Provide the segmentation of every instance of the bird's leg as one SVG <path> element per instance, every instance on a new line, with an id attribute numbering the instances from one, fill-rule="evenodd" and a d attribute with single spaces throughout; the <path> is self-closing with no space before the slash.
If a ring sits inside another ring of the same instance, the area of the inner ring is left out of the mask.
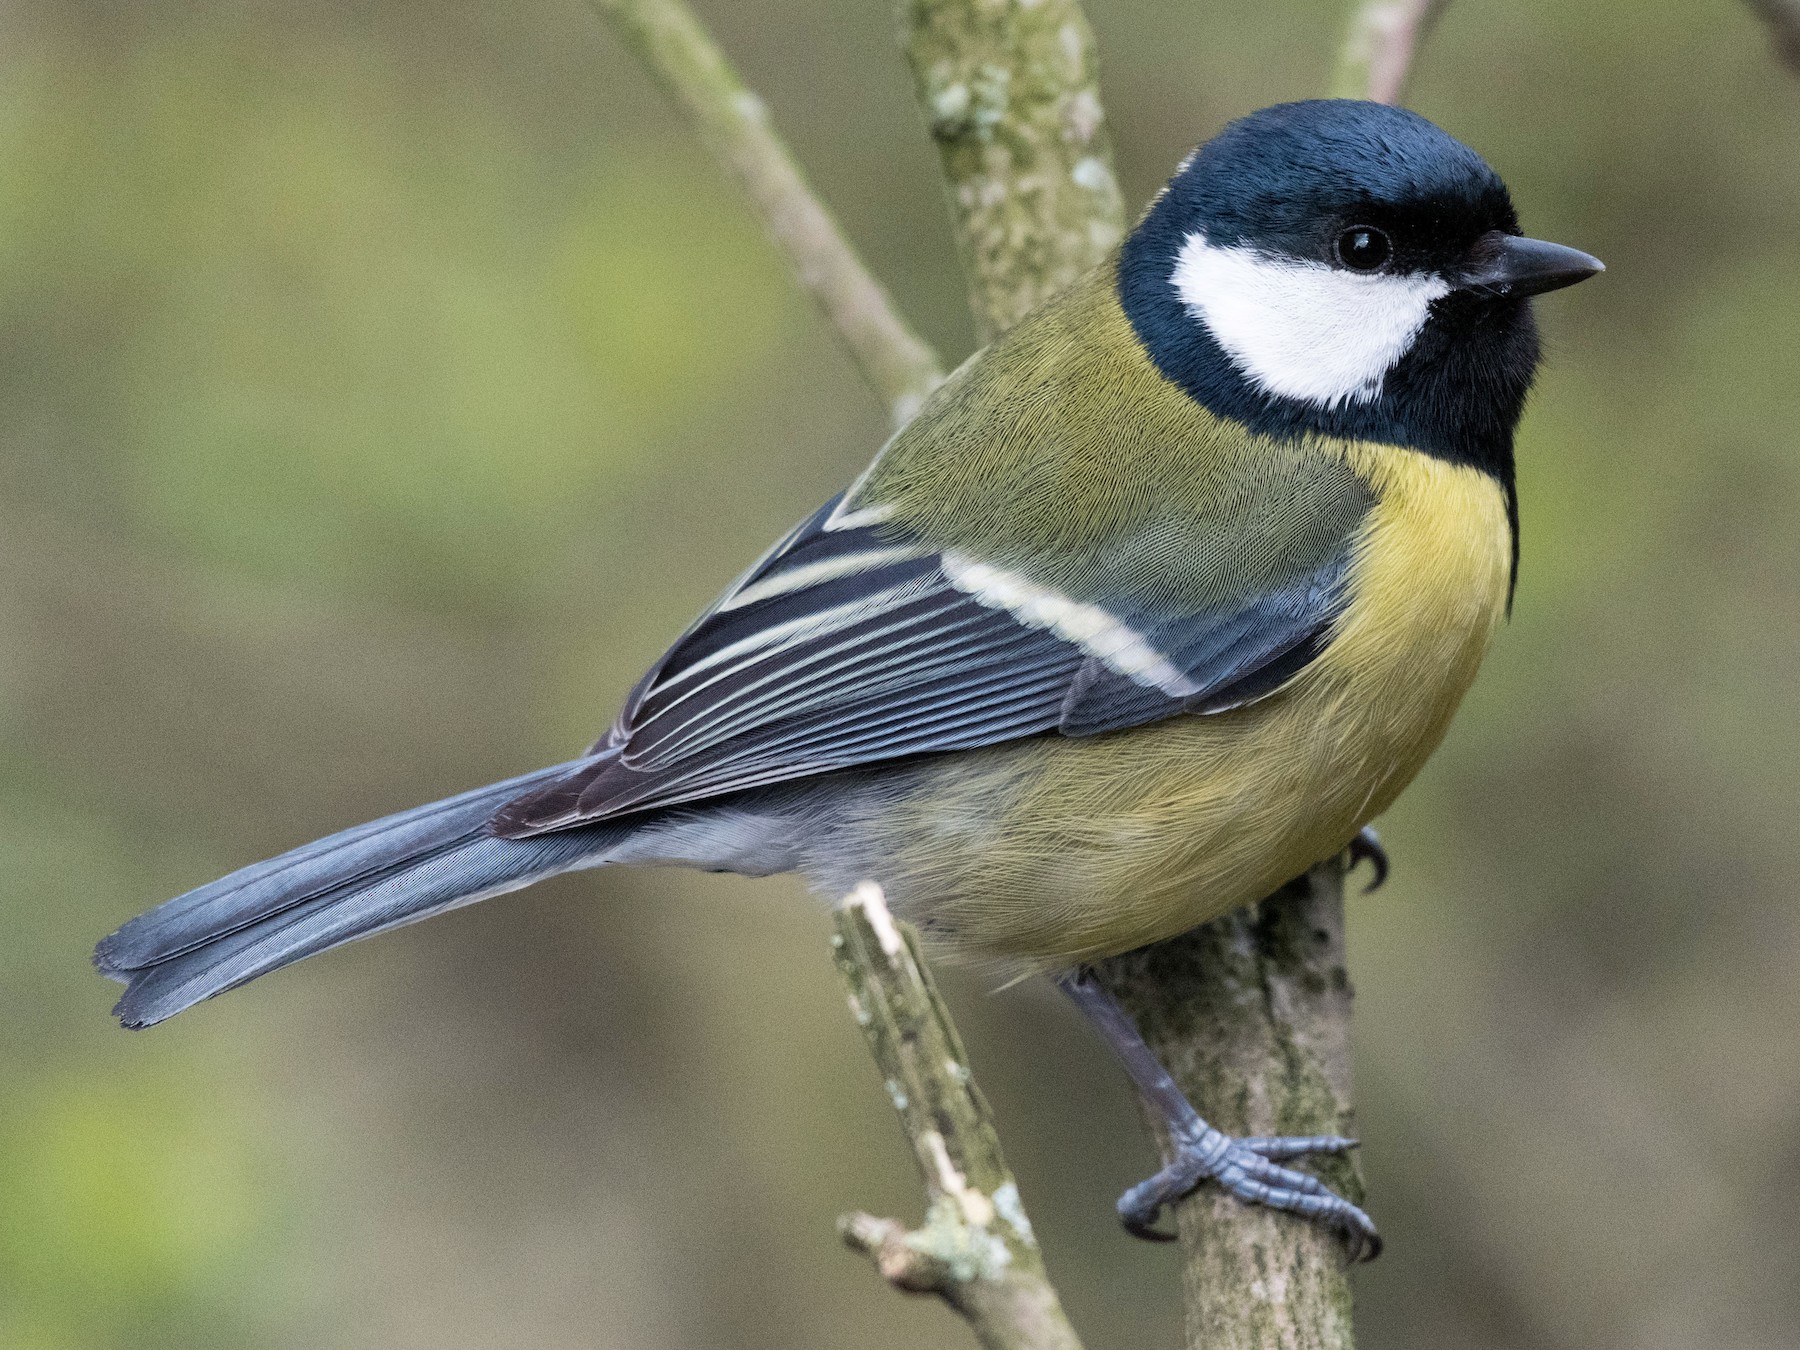
<path id="1" fill-rule="evenodd" d="M 1389 856 L 1376 831 L 1371 826 L 1363 826 L 1348 845 L 1349 865 L 1351 870 L 1364 861 L 1371 863 L 1373 874 L 1364 891 L 1365 895 L 1378 889 L 1387 881 L 1390 869 Z"/>
<path id="2" fill-rule="evenodd" d="M 1174 1157 L 1162 1170 L 1119 1197 L 1118 1210 L 1125 1229 L 1142 1239 L 1169 1241 L 1173 1236 L 1154 1227 L 1161 1210 L 1211 1179 L 1240 1200 L 1306 1216 L 1342 1229 L 1349 1243 L 1352 1260 L 1375 1258 L 1382 1243 L 1369 1216 L 1337 1195 L 1315 1177 L 1278 1165 L 1279 1161 L 1310 1154 L 1339 1153 L 1355 1147 L 1356 1141 L 1338 1136 L 1233 1138 L 1203 1121 L 1143 1039 L 1132 1019 L 1084 968 L 1057 976 L 1057 982 L 1108 1041 L 1145 1100 L 1164 1119 Z"/>

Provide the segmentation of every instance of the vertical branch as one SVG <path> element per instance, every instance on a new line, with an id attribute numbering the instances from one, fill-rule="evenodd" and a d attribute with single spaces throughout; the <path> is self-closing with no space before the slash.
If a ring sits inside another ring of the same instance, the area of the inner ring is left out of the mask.
<path id="1" fill-rule="evenodd" d="M 941 156 L 977 326 L 985 342 L 1106 257 L 1123 236 L 1124 215 L 1099 93 L 1093 35 L 1077 0 L 898 0 L 901 40 L 914 72 L 917 96 Z"/>
<path id="2" fill-rule="evenodd" d="M 1123 235 L 1124 216 L 1098 91 L 1092 35 L 1077 0 L 899 0 L 902 35 L 930 129 L 939 146 L 977 324 L 985 337 L 1000 332 L 1110 254 Z M 877 889 L 864 886 L 839 910 L 837 948 L 852 1003 L 903 1118 L 930 1195 L 926 1226 L 916 1231 L 863 1214 L 845 1218 L 843 1234 L 898 1287 L 946 1298 L 992 1350 L 1075 1350 L 1078 1344 L 1050 1284 L 960 1044 L 908 934 L 893 922 Z M 1343 962 L 1342 860 L 1333 860 L 1255 906 L 1174 941 L 1106 962 L 1099 973 L 1204 1116 L 1237 1133 L 1349 1133 L 1348 981 Z M 592 0 L 694 119 L 709 147 L 737 171 L 775 236 L 901 422 L 941 377 L 934 357 L 897 315 L 817 200 L 751 94 L 681 0 Z M 1252 1208 L 1205 1190 L 1178 1207 L 1190 1346 L 1348 1350 L 1350 1295 L 1335 1238 L 1303 1220 Z M 1447 0 L 1367 0 L 1359 5 L 1333 92 L 1397 102 L 1415 51 Z M 1323 1163 L 1327 1181 L 1354 1200 L 1361 1194 L 1353 1161 Z M 1768 13 L 1795 0 L 1751 0 Z"/>
<path id="3" fill-rule="evenodd" d="M 966 1319 L 986 1350 L 1080 1350 L 1080 1344 L 1060 1305 L 1001 1148 L 986 1100 L 974 1082 L 963 1046 L 919 953 L 915 933 L 891 917 L 879 886 L 865 882 L 843 900 L 836 912 L 835 956 L 854 1018 L 861 1027 L 914 1153 L 928 1198 L 926 1222 L 912 1232 L 893 1220 L 857 1213 L 839 1221 L 846 1244 L 869 1255 L 884 1278 L 902 1291 L 937 1294 Z"/>
<path id="4" fill-rule="evenodd" d="M 1448 0 L 1358 0 L 1330 88 L 1331 96 L 1394 104 L 1402 102 L 1415 55 L 1448 4 Z M 1778 5 L 1786 0 L 1763 0 Z"/>
<path id="5" fill-rule="evenodd" d="M 923 107 L 942 156 L 974 311 L 985 335 L 999 332 L 1109 253 L 1123 232 L 1123 216 L 1096 84 L 1091 34 L 1075 0 L 900 0 L 902 33 Z M 1106 962 L 1095 973 L 1126 1009 L 1203 1116 L 1233 1133 L 1351 1134 L 1349 1051 L 1350 988 L 1343 956 L 1343 860 L 1326 862 L 1251 909 L 1227 916 L 1183 938 Z M 1288 1350 L 1350 1350 L 1350 1293 L 1339 1239 L 1302 1219 L 1249 1207 L 1205 1187 L 1177 1208 L 1189 1346 L 1209 1350 L 1278 1346 Z M 1413 56 L 1448 0 L 1359 0 L 1333 93 L 1398 102 Z M 1348 1198 L 1360 1201 L 1363 1186 L 1353 1158 L 1322 1162 L 1323 1179 Z"/>
<path id="6" fill-rule="evenodd" d="M 887 404 L 895 425 L 907 422 L 943 375 L 935 354 L 902 318 L 806 182 L 793 157 L 772 126 L 765 103 L 747 87 L 683 0 L 590 0 L 593 5 L 692 120 L 705 146 L 736 173 L 777 244 L 787 255 L 801 283 L 821 307 L 867 379 Z"/>
<path id="7" fill-rule="evenodd" d="M 1185 936 L 1102 963 L 1096 977 L 1132 1012 L 1150 1046 L 1207 1122 L 1235 1135 L 1354 1135 L 1350 1085 L 1350 989 L 1344 955 L 1343 864 L 1333 859 L 1251 908 L 1234 912 Z M 1183 1251 L 1187 1344 L 1195 1350 L 1351 1350 L 1351 1293 L 1341 1237 L 1311 1221 L 1245 1204 L 1209 1185 L 1176 1208 L 1176 1224 Z M 1339 1155 L 1309 1164 L 1338 1194 L 1361 1205 L 1363 1184 L 1353 1159 Z"/>

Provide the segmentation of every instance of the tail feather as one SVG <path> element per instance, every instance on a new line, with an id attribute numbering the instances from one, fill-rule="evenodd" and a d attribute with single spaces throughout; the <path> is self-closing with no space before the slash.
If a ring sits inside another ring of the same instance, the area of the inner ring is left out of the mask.
<path id="1" fill-rule="evenodd" d="M 346 830 L 237 872 L 167 902 L 131 921 L 99 944 L 94 957 L 100 971 L 128 986 L 114 1011 L 126 1026 L 151 1026 L 207 998 L 313 954 L 517 888 L 556 873 L 599 864 L 630 831 L 630 826 L 595 826 L 518 842 L 494 838 L 485 830 L 490 817 L 507 800 L 570 771 L 566 763 Z"/>

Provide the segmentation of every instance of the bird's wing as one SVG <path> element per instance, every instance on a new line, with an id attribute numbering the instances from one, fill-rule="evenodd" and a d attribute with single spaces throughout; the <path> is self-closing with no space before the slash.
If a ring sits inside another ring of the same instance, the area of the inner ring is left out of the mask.
<path id="1" fill-rule="evenodd" d="M 1099 269 L 965 364 L 886 448 L 857 487 L 803 523 L 737 583 L 644 677 L 591 760 L 571 776 L 506 806 L 493 828 L 515 838 L 856 766 L 1055 733 L 1080 736 L 1112 731 L 1187 712 L 1212 713 L 1271 694 L 1324 648 L 1347 601 L 1349 564 L 1374 493 L 1337 445 L 1264 439 L 1208 413 L 1152 367 L 1118 304 L 1111 269 Z"/>
<path id="2" fill-rule="evenodd" d="M 1108 611 L 1003 567 L 926 545 L 901 528 L 858 521 L 835 501 L 810 518 L 732 588 L 644 677 L 588 766 L 509 805 L 495 819 L 497 833 L 519 837 L 878 761 L 982 746 L 1050 732 L 1079 736 L 1125 728 L 1186 712 L 1212 713 L 1273 693 L 1321 650 L 1343 605 L 1350 541 L 1288 584 L 1259 591 L 1228 608 L 1163 617 Z"/>

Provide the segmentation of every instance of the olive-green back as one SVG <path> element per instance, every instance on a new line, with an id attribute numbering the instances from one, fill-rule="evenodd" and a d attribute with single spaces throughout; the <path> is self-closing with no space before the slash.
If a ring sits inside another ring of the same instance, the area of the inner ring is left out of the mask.
<path id="1" fill-rule="evenodd" d="M 858 485 L 847 507 L 891 506 L 894 520 L 933 545 L 1022 571 L 1034 581 L 1090 603 L 1127 601 L 1137 611 L 1164 617 L 1235 610 L 1243 601 L 1307 577 L 1344 549 L 1373 499 L 1369 487 L 1329 443 L 1317 440 L 1271 441 L 1207 411 L 1155 369 L 1120 306 L 1109 262 L 961 367 L 908 427 L 893 439 Z"/>

